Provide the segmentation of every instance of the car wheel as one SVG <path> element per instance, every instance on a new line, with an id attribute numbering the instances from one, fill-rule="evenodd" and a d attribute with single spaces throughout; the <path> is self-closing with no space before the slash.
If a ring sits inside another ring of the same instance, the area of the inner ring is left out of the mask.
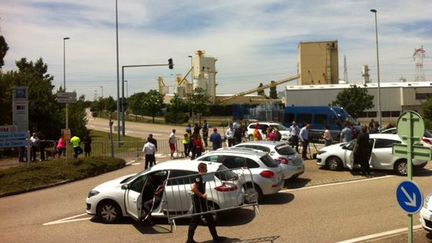
<path id="1" fill-rule="evenodd" d="M 104 223 L 111 224 L 117 222 L 122 215 L 121 211 L 118 205 L 113 201 L 108 200 L 100 203 L 97 209 L 97 215 L 101 218 Z"/>
<path id="2" fill-rule="evenodd" d="M 341 169 L 342 167 L 342 162 L 340 158 L 333 156 L 329 158 L 328 157 L 326 164 L 328 169 L 333 170 L 331 171 L 336 171 Z"/>
<path id="3" fill-rule="evenodd" d="M 398 174 L 403 176 L 407 175 L 407 161 L 405 160 L 400 160 L 395 163 L 395 168 L 394 168 L 396 173 L 398 173 Z"/>
<path id="4" fill-rule="evenodd" d="M 254 186 L 250 184 L 247 184 L 245 187 L 244 196 L 245 194 L 245 202 L 249 204 L 257 202 L 259 202 L 262 200 L 263 196 L 261 189 L 256 185 Z"/>

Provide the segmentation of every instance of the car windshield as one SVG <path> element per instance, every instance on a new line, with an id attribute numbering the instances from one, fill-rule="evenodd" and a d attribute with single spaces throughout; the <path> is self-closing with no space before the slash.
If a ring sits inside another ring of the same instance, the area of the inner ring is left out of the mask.
<path id="1" fill-rule="evenodd" d="M 135 178 L 149 171 L 151 169 L 149 168 L 136 174 L 132 176 L 128 177 L 120 182 L 122 185 L 122 183 L 126 183 L 133 180 Z"/>
<path id="2" fill-rule="evenodd" d="M 221 165 L 218 169 L 216 173 L 215 174 L 216 177 L 222 181 L 231 180 L 237 180 L 238 178 L 237 174 L 233 172 L 223 165 Z"/>
<path id="3" fill-rule="evenodd" d="M 274 168 L 279 166 L 278 162 L 277 162 L 273 159 L 267 154 L 263 156 L 260 159 L 267 167 Z"/>
<path id="4" fill-rule="evenodd" d="M 297 153 L 295 151 L 291 146 L 287 145 L 281 145 L 283 146 L 279 146 L 275 147 L 275 149 L 279 154 L 284 155 L 293 155 Z"/>

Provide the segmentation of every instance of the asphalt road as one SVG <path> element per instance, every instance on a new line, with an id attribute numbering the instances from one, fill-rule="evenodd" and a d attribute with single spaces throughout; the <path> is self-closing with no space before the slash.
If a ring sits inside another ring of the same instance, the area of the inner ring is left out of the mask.
<path id="1" fill-rule="evenodd" d="M 260 205 L 258 214 L 249 208 L 236 210 L 223 215 L 218 225 L 219 234 L 228 237 L 230 241 L 255 242 L 305 242 L 406 242 L 407 217 L 402 211 L 397 203 L 395 194 L 396 186 L 406 178 L 391 173 L 375 171 L 372 178 L 365 178 L 347 171 L 335 172 L 319 169 L 312 160 L 306 162 L 306 172 L 300 178 L 288 182 L 285 189 L 276 195 L 270 196 Z M 85 214 L 85 201 L 88 191 L 102 182 L 124 175 L 141 171 L 144 165 L 139 161 L 120 170 L 68 184 L 14 196 L 0 198 L 0 242 L 171 242 L 185 242 L 188 224 L 188 220 L 177 221 L 177 227 L 174 233 L 169 232 L 170 228 L 165 220 L 158 220 L 155 227 L 145 227 L 127 218 L 116 224 L 106 225 Z M 431 164 L 414 178 L 425 195 L 432 192 L 431 181 L 432 175 Z M 200 242 L 206 242 L 211 238 L 206 227 L 198 227 L 195 239 Z M 415 242 L 430 242 L 431 236 L 417 226 L 415 233 Z M 418 215 L 414 215 L 414 224 L 419 225 Z M 142 128 L 143 132 L 152 128 Z"/>

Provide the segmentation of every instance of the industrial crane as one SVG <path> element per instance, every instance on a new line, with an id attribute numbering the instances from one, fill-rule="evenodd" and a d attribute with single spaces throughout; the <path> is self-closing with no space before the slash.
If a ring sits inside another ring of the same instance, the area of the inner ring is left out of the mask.
<path id="1" fill-rule="evenodd" d="M 285 79 L 280 80 L 273 83 L 268 84 L 263 86 L 246 91 L 235 94 L 233 96 L 220 100 L 221 103 L 224 103 L 237 97 L 243 96 L 249 94 L 262 90 L 279 85 L 284 83 L 298 79 L 299 79 L 299 74 L 292 76 Z"/>

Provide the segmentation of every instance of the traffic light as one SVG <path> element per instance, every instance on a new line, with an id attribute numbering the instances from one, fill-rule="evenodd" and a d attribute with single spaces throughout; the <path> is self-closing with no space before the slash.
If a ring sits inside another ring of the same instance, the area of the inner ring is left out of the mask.
<path id="1" fill-rule="evenodd" d="M 169 69 L 173 69 L 174 63 L 173 65 L 173 60 L 174 59 L 170 58 L 168 60 L 168 65 Z"/>

